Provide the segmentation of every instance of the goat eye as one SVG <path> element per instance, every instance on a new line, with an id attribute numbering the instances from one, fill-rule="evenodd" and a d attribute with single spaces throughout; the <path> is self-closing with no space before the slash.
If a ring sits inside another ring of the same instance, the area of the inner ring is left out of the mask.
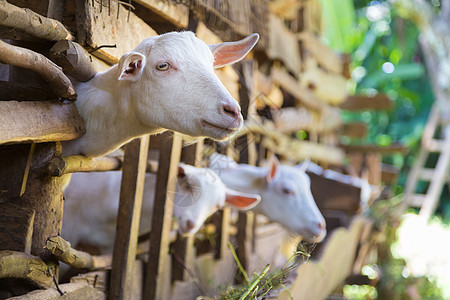
<path id="1" fill-rule="evenodd" d="M 170 64 L 166 62 L 164 62 L 158 65 L 157 66 L 156 68 L 161 71 L 165 71 L 169 69 L 170 68 Z"/>
<path id="2" fill-rule="evenodd" d="M 293 190 L 292 190 L 288 188 L 283 188 L 283 193 L 288 194 L 293 194 Z"/>

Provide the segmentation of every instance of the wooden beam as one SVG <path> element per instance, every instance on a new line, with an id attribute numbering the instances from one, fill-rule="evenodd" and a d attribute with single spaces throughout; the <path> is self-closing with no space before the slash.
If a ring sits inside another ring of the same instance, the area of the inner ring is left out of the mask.
<path id="1" fill-rule="evenodd" d="M 272 68 L 271 74 L 274 81 L 278 83 L 281 87 L 294 97 L 299 103 L 314 111 L 320 111 L 326 107 L 327 105 L 322 102 L 313 92 L 300 86 L 299 82 L 285 71 L 279 68 L 274 67 L 276 68 Z"/>
<path id="2" fill-rule="evenodd" d="M 173 204 L 176 188 L 176 180 L 177 176 L 182 144 L 181 136 L 176 132 L 173 136 L 168 132 L 161 134 L 161 140 L 159 165 L 155 190 L 155 201 L 152 220 L 149 255 L 149 260 L 147 266 L 147 274 L 144 291 L 144 299 L 164 299 L 164 284 L 169 284 L 166 270 L 168 262 L 168 255 L 170 240 L 170 234 L 172 222 Z"/>
<path id="3" fill-rule="evenodd" d="M 356 138 L 363 138 L 367 136 L 368 129 L 366 124 L 362 122 L 351 122 L 353 123 L 348 123 L 344 124 L 341 131 L 340 130 L 340 135 Z"/>
<path id="4" fill-rule="evenodd" d="M 298 39 L 295 34 L 288 30 L 281 19 L 270 13 L 269 20 L 269 46 L 267 50 L 268 56 L 272 59 L 276 59 L 282 61 L 288 70 L 295 74 L 300 73 L 301 69 L 300 49 Z"/>
<path id="5" fill-rule="evenodd" d="M 408 153 L 409 149 L 409 148 L 399 143 L 394 143 L 389 146 L 383 147 L 381 147 L 373 144 L 351 145 L 344 145 L 342 144 L 338 146 L 342 148 L 347 152 L 361 152 L 365 153 L 374 152 L 382 154 L 390 154 L 399 153 L 404 154 Z"/>
<path id="6" fill-rule="evenodd" d="M 300 83 L 302 87 L 311 91 L 322 101 L 331 105 L 338 105 L 344 102 L 347 96 L 347 81 L 342 74 L 327 72 L 318 66 L 317 62 L 314 58 L 310 57 L 304 61 L 304 71 L 300 77 Z"/>
<path id="7" fill-rule="evenodd" d="M 329 71 L 333 72 L 337 74 L 343 74 L 344 68 L 344 63 L 343 58 L 329 47 L 319 40 L 319 38 L 312 33 L 308 31 L 302 31 L 298 36 L 300 40 L 304 49 L 312 56 L 317 60 L 321 67 Z"/>
<path id="8" fill-rule="evenodd" d="M 0 118 L 0 144 L 13 143 L 35 142 L 60 141 L 71 140 L 79 137 L 85 132 L 83 120 L 78 113 L 75 105 L 71 103 L 63 104 L 58 102 L 48 101 L 28 101 L 24 102 L 12 101 L 0 101 L 0 114 L 3 118 Z"/>
<path id="9" fill-rule="evenodd" d="M 92 6 L 90 0 L 76 1 L 77 34 L 79 43 L 90 50 L 91 54 L 105 61 L 110 64 L 116 64 L 124 53 L 132 50 L 145 39 L 152 36 L 158 35 L 152 28 L 132 12 L 128 12 L 123 6 L 115 1 L 109 1 L 110 5 L 110 9 L 106 8 L 100 9 L 100 5 Z M 98 47 L 107 45 L 116 47 L 111 47 L 98 49 Z"/>
<path id="10" fill-rule="evenodd" d="M 85 282 L 82 283 L 67 283 L 58 285 L 59 289 L 65 295 L 61 296 L 60 292 L 54 287 L 43 290 L 36 290 L 30 293 L 21 296 L 17 296 L 12 299 L 16 300 L 27 300 L 31 299 L 36 300 L 44 300 L 61 298 L 61 297 L 65 300 L 77 300 L 81 299 L 98 300 L 103 300 L 107 297 L 104 293 L 95 288 L 89 286 L 88 287 Z"/>
<path id="11" fill-rule="evenodd" d="M 73 38 L 71 34 L 59 21 L 41 16 L 29 9 L 24 8 L 20 8 L 14 5 L 10 4 L 5 0 L 0 0 L 0 25 L 21 30 L 22 31 L 33 36 L 43 39 L 55 41 L 67 39 L 72 40 Z"/>
<path id="12" fill-rule="evenodd" d="M 150 10 L 174 25 L 179 28 L 185 28 L 188 26 L 189 14 L 189 8 L 182 4 L 175 4 L 171 2 L 167 1 L 149 0 L 133 0 L 137 3 Z"/>
<path id="13" fill-rule="evenodd" d="M 109 299 L 129 299 L 133 284 L 133 270 L 136 258 L 136 252 L 139 230 L 139 225 L 141 212 L 145 178 L 145 174 L 149 144 L 149 136 L 147 135 L 132 141 L 125 146 L 125 152 L 122 181 L 120 192 L 120 199 L 118 212 L 116 232 L 113 254 L 112 270 L 111 275 L 109 295 Z"/>
<path id="14" fill-rule="evenodd" d="M 39 74 L 42 78 L 50 84 L 54 93 L 59 97 L 72 101 L 76 100 L 77 95 L 71 82 L 63 72 L 60 67 L 55 64 L 43 55 L 28 49 L 11 45 L 1 40 L 0 41 L 0 62 L 32 70 Z"/>
<path id="15" fill-rule="evenodd" d="M 340 105 L 340 108 L 344 110 L 358 111 L 359 110 L 389 110 L 393 108 L 393 104 L 387 95 L 383 94 L 377 94 L 374 96 L 370 96 L 358 95 L 348 96 L 345 102 Z"/>

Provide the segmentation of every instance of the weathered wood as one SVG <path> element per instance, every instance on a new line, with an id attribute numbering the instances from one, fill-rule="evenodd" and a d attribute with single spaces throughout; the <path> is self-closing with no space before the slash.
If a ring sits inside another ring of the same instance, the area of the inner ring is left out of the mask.
<path id="1" fill-rule="evenodd" d="M 93 67 L 92 63 L 92 59 L 86 50 L 78 44 L 72 41 L 66 40 L 62 40 L 54 44 L 50 51 L 49 55 L 51 60 L 61 67 L 64 73 L 82 82 L 89 81 L 96 73 Z"/>
<path id="2" fill-rule="evenodd" d="M 37 144 L 35 150 L 31 164 L 30 174 L 27 183 L 26 191 L 23 195 L 19 197 L 22 181 L 24 169 L 26 163 L 29 150 L 29 145 L 24 145 L 4 146 L 0 148 L 0 179 L 0 191 L 0 202 L 7 203 L 13 203 L 21 207 L 35 211 L 35 220 L 33 228 L 33 233 L 31 250 L 31 254 L 38 255 L 45 260 L 50 258 L 49 252 L 43 248 L 48 237 L 58 235 L 61 229 L 62 211 L 63 203 L 62 186 L 63 180 L 58 177 L 50 177 L 43 174 L 42 170 L 54 154 L 58 155 L 60 150 L 56 147 L 55 143 L 44 143 Z M 0 224 L 8 225 L 8 220 L 0 219 Z"/>
<path id="3" fill-rule="evenodd" d="M 0 144 L 11 143 L 37 142 L 58 141 L 62 141 L 74 139 L 81 136 L 85 132 L 83 119 L 78 114 L 75 104 L 69 103 L 63 104 L 58 102 L 42 101 L 19 102 L 15 101 L 0 101 L 0 114 L 2 117 L 0 120 Z"/>
<path id="4" fill-rule="evenodd" d="M 128 13 L 123 6 L 114 1 L 109 1 L 110 9 L 100 9 L 100 5 L 92 6 L 92 1 L 88 0 L 81 0 L 76 2 L 77 34 L 77 41 L 83 46 L 89 49 L 93 55 L 111 64 L 116 64 L 120 58 L 124 53 L 133 49 L 146 38 L 157 35 L 155 31 L 132 12 L 130 12 L 128 21 Z M 115 48 L 97 48 L 104 45 L 115 45 Z M 116 15 L 119 8 L 119 16 Z"/>
<path id="5" fill-rule="evenodd" d="M 25 86 L 21 84 L 13 82 L 0 81 L 0 90 L 2 91 L 0 94 L 0 100 L 4 100 L 31 101 L 38 101 L 47 100 L 51 98 L 56 98 L 56 96 L 44 89 L 36 87 L 29 86 Z"/>
<path id="6" fill-rule="evenodd" d="M 0 226 L 0 250 L 6 250 L 19 251 L 30 254 L 31 248 L 33 229 L 35 215 L 35 211 L 29 208 L 24 208 L 12 203 L 0 203 Z"/>
<path id="7" fill-rule="evenodd" d="M 105 270 L 101 271 L 97 271 L 80 274 L 77 275 L 70 278 L 70 283 L 80 283 L 87 284 L 92 287 L 102 292 L 107 292 L 107 287 L 109 276 L 110 270 Z"/>
<path id="8" fill-rule="evenodd" d="M 347 92 L 347 80 L 343 75 L 330 72 L 326 72 L 318 66 L 317 61 L 313 58 L 307 58 L 304 63 L 304 71 L 300 77 L 300 83 L 303 88 L 311 91 L 322 101 L 331 105 L 338 105 L 342 103 L 346 100 Z"/>
<path id="9" fill-rule="evenodd" d="M 171 133 L 164 133 L 161 138 L 159 165 L 155 190 L 155 197 L 152 220 L 152 227 L 149 254 L 150 258 L 147 265 L 147 274 L 144 291 L 144 299 L 164 299 L 163 294 L 164 284 L 168 285 L 167 276 L 165 272 L 168 262 L 169 239 L 172 222 L 173 202 L 176 189 L 176 181 L 178 170 L 177 166 L 180 160 L 181 148 L 181 139 L 180 135 L 176 133 L 171 138 Z"/>
<path id="10" fill-rule="evenodd" d="M 301 70 L 300 50 L 299 45 L 298 38 L 291 32 L 290 32 L 281 19 L 271 14 L 269 18 L 269 46 L 267 50 L 268 56 L 272 59 L 277 59 L 282 61 L 288 70 L 294 73 L 294 74 L 298 74 Z"/>
<path id="11" fill-rule="evenodd" d="M 21 30 L 22 31 L 42 39 L 52 40 L 55 41 L 67 39 L 69 40 L 73 39 L 71 34 L 59 21 L 44 17 L 26 8 L 20 8 L 14 5 L 10 4 L 4 0 L 0 0 L 0 25 Z"/>
<path id="12" fill-rule="evenodd" d="M 291 287 L 286 291 L 281 292 L 277 299 L 281 300 L 294 299 L 306 299 L 311 300 L 322 299 L 326 299 L 328 295 L 350 275 L 352 271 L 353 263 L 355 259 L 356 251 L 365 222 L 364 218 L 360 217 L 354 220 L 349 229 L 341 228 L 335 230 L 325 247 L 323 254 L 318 262 L 310 260 L 301 266 L 297 272 L 297 277 Z"/>
<path id="13" fill-rule="evenodd" d="M 300 86 L 297 80 L 285 71 L 278 68 L 272 68 L 271 73 L 274 81 L 278 83 L 281 87 L 294 97 L 299 103 L 314 111 L 321 111 L 326 105 L 311 91 Z"/>
<path id="14" fill-rule="evenodd" d="M 368 129 L 366 124 L 362 122 L 351 122 L 353 123 L 348 123 L 344 124 L 340 133 L 342 135 L 355 138 L 363 138 L 367 135 Z"/>
<path id="15" fill-rule="evenodd" d="M 58 235 L 54 237 L 50 237 L 47 239 L 45 247 L 60 261 L 65 263 L 70 266 L 76 268 L 90 269 L 93 268 L 93 261 L 92 257 L 89 253 L 81 251 L 71 248 L 71 244 Z"/>
<path id="16" fill-rule="evenodd" d="M 54 176 L 61 176 L 65 174 L 79 172 L 99 172 L 106 171 L 119 170 L 122 168 L 123 158 L 119 157 L 106 156 L 90 158 L 79 155 L 81 156 L 53 157 L 47 165 L 47 171 L 49 175 Z"/>
<path id="17" fill-rule="evenodd" d="M 304 31 L 298 35 L 299 39 L 303 42 L 302 45 L 305 50 L 312 56 L 316 59 L 320 66 L 329 71 L 333 72 L 337 74 L 343 74 L 344 69 L 343 67 L 344 65 L 342 57 L 335 52 L 329 47 L 319 40 L 315 35 L 308 31 Z"/>
<path id="18" fill-rule="evenodd" d="M 349 110 L 355 111 L 360 110 L 389 110 L 393 108 L 392 102 L 387 95 L 383 94 L 377 94 L 374 96 L 370 96 L 358 95 L 348 96 L 345 102 L 340 105 L 340 109 Z"/>
<path id="19" fill-rule="evenodd" d="M 53 286 L 53 276 L 55 273 L 55 269 L 48 266 L 41 258 L 20 252 L 4 250 L 5 251 L 0 251 L 0 278 L 16 278 L 29 280 L 41 288 L 48 288 Z"/>
<path id="20" fill-rule="evenodd" d="M 360 209 L 361 195 L 361 189 L 353 185 L 337 181 L 338 180 L 329 179 L 311 172 L 307 172 L 307 173 L 311 180 L 311 191 L 318 206 L 321 211 L 334 210 L 344 211 L 352 215 L 353 215 Z"/>
<path id="21" fill-rule="evenodd" d="M 66 300 L 78 300 L 82 299 L 97 300 L 106 300 L 106 295 L 96 289 L 86 285 L 85 283 L 66 283 L 58 286 L 59 288 L 64 294 L 62 297 L 60 293 L 56 288 L 50 288 L 46 290 L 37 290 L 24 295 L 11 298 L 8 300 L 55 300 L 59 299 Z"/>
<path id="22" fill-rule="evenodd" d="M 173 2 L 169 1 L 145 0 L 135 0 L 134 2 L 139 4 L 155 13 L 161 17 L 174 25 L 180 29 L 188 27 L 188 21 L 189 11 L 188 7 L 181 4 L 174 4 Z"/>
<path id="23" fill-rule="evenodd" d="M 32 143 L 29 151 L 27 161 L 25 167 L 21 188 L 19 196 L 22 196 L 25 192 L 31 165 L 31 163 L 33 156 L 35 148 L 36 143 Z"/>
<path id="24" fill-rule="evenodd" d="M 113 262 L 111 276 L 109 295 L 109 299 L 130 299 L 133 282 L 132 283 L 133 270 L 136 257 L 136 252 L 139 230 L 139 226 L 145 178 L 145 174 L 149 143 L 149 135 L 136 139 L 125 145 L 125 153 L 119 205 L 117 221 L 117 228 L 113 253 Z"/>
<path id="25" fill-rule="evenodd" d="M 185 273 L 185 267 L 179 260 L 180 258 L 185 265 L 186 265 L 187 250 L 188 246 L 193 246 L 188 244 L 189 238 L 181 235 L 177 232 L 177 237 L 175 242 L 171 244 L 172 265 L 171 278 L 172 282 L 176 280 L 183 280 Z M 200 159 L 200 157 L 197 158 L 197 149 L 198 145 L 194 144 L 183 148 L 181 154 L 181 161 L 187 164 L 194 165 L 196 164 L 197 159 Z M 190 243 L 194 241 L 191 238 Z"/>
<path id="26" fill-rule="evenodd" d="M 76 94 L 75 90 L 67 76 L 62 72 L 61 68 L 52 62 L 43 55 L 21 47 L 14 46 L 0 40 L 0 62 L 13 65 L 32 70 L 38 73 L 42 78 L 48 82 L 57 96 L 71 101 L 76 100 Z"/>
<path id="27" fill-rule="evenodd" d="M 397 180 L 400 170 L 398 167 L 391 165 L 386 164 L 382 164 L 381 167 L 381 181 L 382 181 L 384 185 L 393 186 Z M 446 181 L 448 182 L 449 177 L 446 177 Z"/>

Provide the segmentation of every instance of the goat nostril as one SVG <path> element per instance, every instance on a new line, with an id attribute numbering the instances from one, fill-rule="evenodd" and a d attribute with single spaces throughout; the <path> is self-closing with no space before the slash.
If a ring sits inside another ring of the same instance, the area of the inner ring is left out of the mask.
<path id="1" fill-rule="evenodd" d="M 234 107 L 230 105 L 223 105 L 223 111 L 227 114 L 234 118 L 235 118 L 240 114 L 239 109 L 237 109 Z"/>
<path id="2" fill-rule="evenodd" d="M 326 228 L 326 224 L 324 222 L 320 222 L 318 225 L 321 230 L 327 229 Z"/>
<path id="3" fill-rule="evenodd" d="M 186 229 L 189 230 L 193 229 L 194 227 L 194 222 L 192 220 L 188 219 L 186 222 Z"/>

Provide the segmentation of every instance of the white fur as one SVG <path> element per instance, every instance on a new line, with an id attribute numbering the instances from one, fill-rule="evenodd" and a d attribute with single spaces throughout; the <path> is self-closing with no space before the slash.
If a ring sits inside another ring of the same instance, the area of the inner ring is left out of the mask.
<path id="1" fill-rule="evenodd" d="M 172 32 L 163 35 L 147 38 L 132 51 L 124 54 L 119 63 L 106 71 L 97 73 L 90 81 L 83 83 L 74 83 L 78 96 L 76 103 L 79 112 L 85 122 L 86 134 L 77 139 L 63 143 L 63 156 L 71 155 L 100 156 L 108 153 L 134 138 L 146 134 L 157 134 L 167 129 L 177 131 L 190 136 L 199 137 L 208 137 L 218 140 L 229 139 L 243 124 L 239 103 L 232 97 L 213 71 L 214 67 L 236 62 L 243 58 L 257 42 L 259 36 L 254 34 L 241 41 L 208 46 L 191 32 Z M 171 67 L 165 71 L 158 70 L 157 66 L 167 62 Z M 231 115 L 224 110 L 224 105 L 234 110 L 237 114 Z M 130 74 L 125 72 L 134 66 L 136 71 Z M 239 46 L 239 51 L 235 51 L 232 45 Z"/>
<path id="2" fill-rule="evenodd" d="M 311 193 L 310 183 L 310 179 L 302 168 L 279 165 L 268 167 L 259 167 L 243 164 L 238 164 L 229 157 L 215 153 L 211 156 L 209 167 L 217 173 L 226 186 L 241 192 L 259 194 L 261 197 L 261 203 L 253 208 L 254 211 L 264 215 L 273 221 L 278 222 L 292 232 L 300 235 L 305 239 L 312 242 L 318 242 L 322 241 L 326 234 L 325 221 L 317 206 Z M 274 166 L 276 168 L 274 177 L 268 179 L 268 175 Z"/>
<path id="3" fill-rule="evenodd" d="M 65 197 L 63 225 L 61 235 L 75 246 L 80 242 L 98 247 L 103 254 L 112 251 L 116 229 L 116 219 L 119 203 L 119 197 L 121 181 L 121 172 L 94 173 L 77 173 L 73 174 L 71 182 L 64 193 Z M 192 234 L 199 230 L 205 220 L 216 211 L 224 206 L 228 193 L 237 193 L 227 189 L 218 176 L 209 169 L 192 167 L 184 164 L 180 164 L 185 173 L 184 177 L 179 176 L 172 180 L 177 180 L 177 192 L 175 196 L 173 214 L 178 223 L 180 234 Z M 151 219 L 153 208 L 156 176 L 148 173 L 146 176 L 140 225 L 140 231 L 145 232 L 151 229 Z M 258 195 L 251 195 L 257 198 L 255 205 L 261 200 Z"/>

